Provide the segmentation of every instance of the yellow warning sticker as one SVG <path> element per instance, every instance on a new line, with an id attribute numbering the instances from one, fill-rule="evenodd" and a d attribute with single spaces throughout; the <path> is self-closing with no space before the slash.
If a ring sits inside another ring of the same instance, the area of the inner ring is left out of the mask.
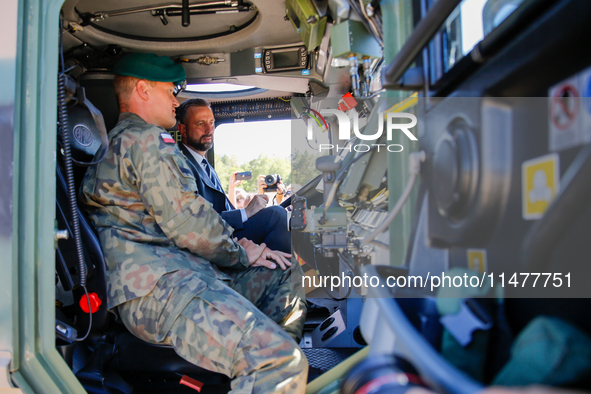
<path id="1" fill-rule="evenodd" d="M 487 271 L 487 255 L 485 249 L 467 249 L 467 253 L 468 267 L 470 270 L 477 271 L 483 273 Z"/>
<path id="2" fill-rule="evenodd" d="M 532 220 L 541 218 L 559 191 L 559 156 L 555 153 L 547 155 L 526 161 L 522 165 L 522 215 L 525 220 Z"/>

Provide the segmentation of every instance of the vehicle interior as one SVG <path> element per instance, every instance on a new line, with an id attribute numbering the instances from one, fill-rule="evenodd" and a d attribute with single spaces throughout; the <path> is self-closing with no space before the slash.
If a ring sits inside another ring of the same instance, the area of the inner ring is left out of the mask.
<path id="1" fill-rule="evenodd" d="M 591 391 L 591 327 L 587 261 L 591 218 L 591 104 L 591 51 L 583 38 L 591 36 L 591 3 L 586 0 L 185 0 L 165 3 L 155 0 L 66 0 L 59 8 L 59 48 L 44 49 L 58 53 L 56 178 L 55 323 L 56 347 L 84 390 L 91 393 L 221 393 L 230 391 L 230 378 L 192 366 L 168 347 L 148 344 L 134 337 L 106 308 L 105 260 L 96 233 L 76 201 L 85 169 L 101 161 L 108 146 L 107 132 L 116 125 L 119 112 L 113 89 L 113 65 L 129 52 L 151 52 L 171 58 L 187 70 L 186 88 L 176 95 L 180 102 L 197 96 L 211 101 L 217 124 L 292 119 L 291 151 L 307 158 L 292 165 L 292 173 L 310 174 L 297 192 L 281 204 L 290 210 L 294 253 L 309 280 L 306 289 L 309 307 L 301 346 L 310 363 L 308 393 L 385 393 L 419 385 L 441 393 L 472 393 L 490 385 L 523 386 L 535 384 Z M 482 279 L 478 286 L 435 287 L 431 274 L 442 278 L 445 273 Z M 417 121 L 409 136 L 389 127 L 396 114 L 412 114 Z M 341 119 L 328 113 L 337 108 L 353 125 L 354 137 L 344 140 Z M 550 287 L 532 286 L 523 273 L 548 273 Z M 365 276 L 377 279 L 368 286 L 342 281 Z M 239 85 L 242 90 L 204 89 L 215 84 Z M 411 287 L 399 284 L 412 277 L 427 285 Z M 322 277 L 340 278 L 339 287 L 321 283 Z M 537 366 L 541 358 L 553 367 Z"/>

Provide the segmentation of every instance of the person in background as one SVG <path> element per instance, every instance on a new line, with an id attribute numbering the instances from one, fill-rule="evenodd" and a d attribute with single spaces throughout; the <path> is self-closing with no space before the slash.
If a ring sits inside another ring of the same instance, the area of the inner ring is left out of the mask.
<path id="1" fill-rule="evenodd" d="M 264 175 L 259 175 L 257 179 L 257 189 L 258 187 L 257 195 L 264 195 L 270 194 L 274 195 L 270 198 L 271 202 L 271 205 L 279 205 L 283 201 L 287 188 L 282 181 L 277 181 L 277 187 L 276 191 L 267 191 L 268 186 L 265 180 L 266 176 Z"/>
<path id="2" fill-rule="evenodd" d="M 235 205 L 237 209 L 241 209 L 245 207 L 248 203 L 246 201 L 248 194 L 244 189 L 240 188 L 236 188 L 234 196 L 235 196 L 236 205 Z"/>
<path id="3" fill-rule="evenodd" d="M 243 209 L 245 208 L 244 204 L 243 206 L 238 206 L 237 201 L 237 195 L 238 191 L 237 186 L 241 184 L 243 180 L 236 180 L 236 175 L 241 171 L 236 171 L 231 174 L 229 181 L 227 198 L 228 198 L 233 207 L 237 209 Z M 244 189 L 239 189 L 244 192 L 245 192 Z"/>
<path id="4" fill-rule="evenodd" d="M 247 206 L 249 204 L 251 200 L 254 195 L 253 193 L 247 193 L 247 194 L 244 201 L 244 205 Z"/>

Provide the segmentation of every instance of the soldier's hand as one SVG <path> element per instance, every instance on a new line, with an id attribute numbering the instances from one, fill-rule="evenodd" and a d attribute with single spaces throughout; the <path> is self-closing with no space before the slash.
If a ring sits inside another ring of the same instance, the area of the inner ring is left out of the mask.
<path id="1" fill-rule="evenodd" d="M 258 266 L 262 266 L 266 267 L 270 269 L 275 269 L 278 263 L 281 269 L 285 270 L 292 265 L 290 260 L 291 254 L 279 251 L 275 251 L 265 248 L 265 249 L 259 258 L 252 266 L 254 267 Z"/>
<path id="2" fill-rule="evenodd" d="M 259 245 L 245 238 L 238 240 L 234 238 L 235 241 L 244 248 L 249 259 L 249 266 L 254 267 L 262 266 L 271 269 L 275 269 L 279 265 L 284 270 L 292 265 L 290 260 L 291 254 L 279 251 L 274 251 L 268 248 L 265 243 Z"/>
<path id="3" fill-rule="evenodd" d="M 248 218 L 252 217 L 254 215 L 266 207 L 268 202 L 268 196 L 261 194 L 254 195 L 251 200 L 244 210 Z"/>

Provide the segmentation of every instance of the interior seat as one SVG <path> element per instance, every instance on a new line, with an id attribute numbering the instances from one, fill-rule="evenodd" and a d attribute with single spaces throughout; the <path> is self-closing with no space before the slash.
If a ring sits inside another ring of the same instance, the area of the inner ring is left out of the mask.
<path id="1" fill-rule="evenodd" d="M 86 390 L 91 393 L 140 393 L 145 392 L 190 393 L 196 391 L 178 383 L 184 374 L 205 384 L 201 392 L 222 393 L 230 390 L 230 379 L 224 375 L 214 373 L 198 367 L 178 356 L 172 347 L 149 344 L 133 336 L 115 316 L 107 311 L 106 262 L 96 232 L 84 213 L 76 205 L 76 210 L 80 224 L 80 234 L 88 273 L 86 286 L 89 294 L 96 293 L 102 304 L 92 316 L 92 325 L 88 336 L 82 343 L 58 337 L 58 348 Z M 80 284 L 77 253 L 72 230 L 70 202 L 64 167 L 63 149 L 58 149 L 59 154 L 56 178 L 56 213 L 59 229 L 67 229 L 70 235 L 68 239 L 58 240 L 56 252 L 56 273 L 62 293 L 73 294 L 74 305 L 59 306 L 56 315 L 59 324 L 76 328 L 78 338 L 84 337 L 90 322 L 89 315 L 83 311 L 78 304 L 85 294 Z M 89 108 L 82 89 L 78 89 L 76 103 L 68 108 L 69 125 L 68 130 L 74 164 L 75 191 L 78 191 L 88 164 L 92 164 L 93 157 L 101 148 L 105 148 L 106 132 L 103 126 L 97 128 L 97 110 L 93 107 Z"/>

